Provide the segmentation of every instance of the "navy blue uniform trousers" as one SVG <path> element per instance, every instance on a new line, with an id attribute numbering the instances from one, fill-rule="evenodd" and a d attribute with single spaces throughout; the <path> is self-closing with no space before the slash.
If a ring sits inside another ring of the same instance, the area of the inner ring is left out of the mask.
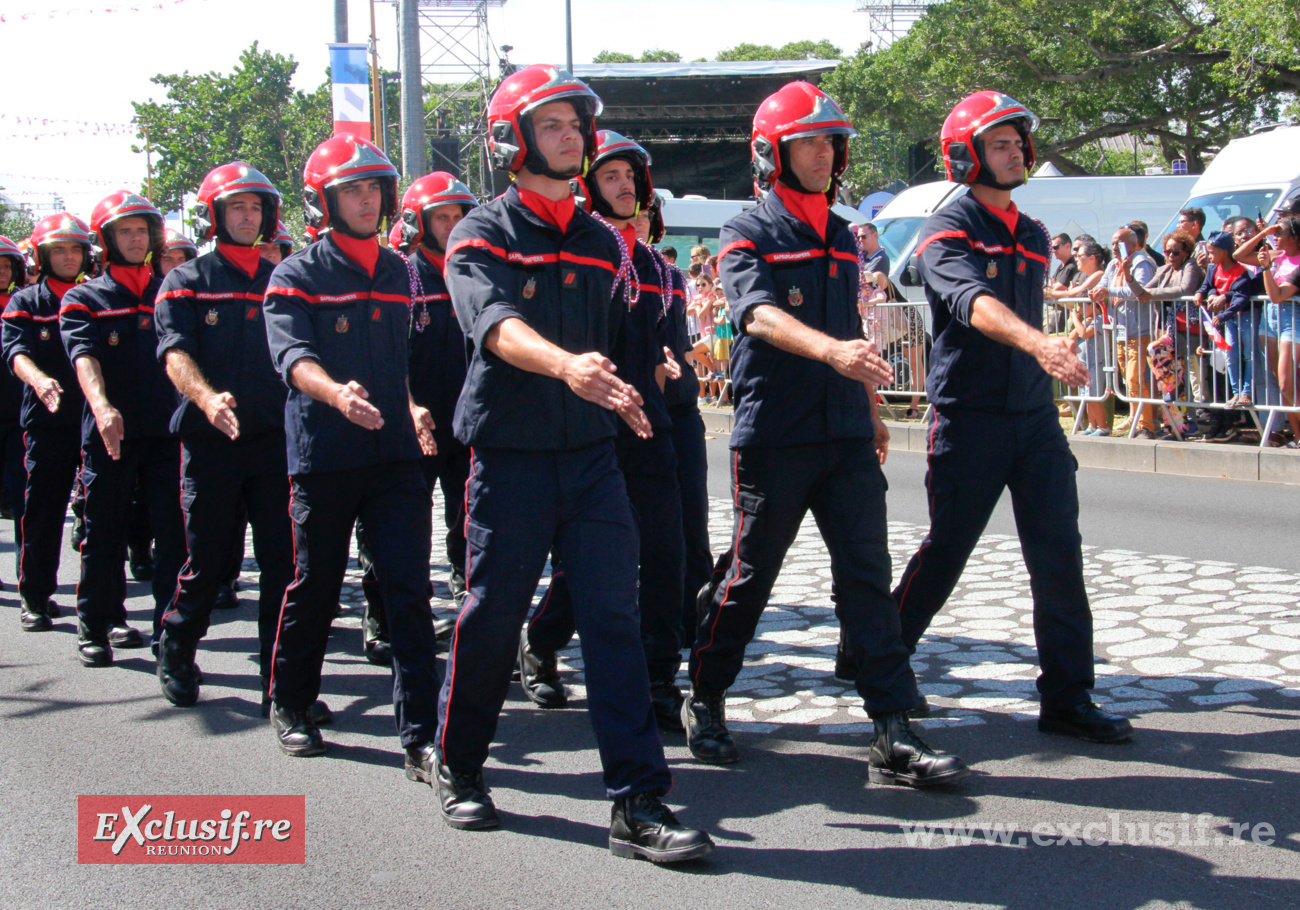
<path id="1" fill-rule="evenodd" d="M 637 605 L 638 533 L 611 440 L 572 451 L 540 452 L 472 448 L 466 527 L 469 596 L 455 627 L 439 709 L 439 747 L 445 763 L 456 772 L 473 772 L 485 763 L 509 686 L 520 634 L 549 551 L 566 566 L 584 663 L 589 711 L 602 763 L 606 793 L 613 799 L 643 792 L 666 793 L 672 783 L 653 715 Z"/>
<path id="2" fill-rule="evenodd" d="M 918 695 L 907 648 L 903 645 L 897 610 L 889 588 L 891 577 L 885 505 L 886 482 L 870 439 L 848 439 L 783 447 L 744 447 L 733 450 L 734 537 L 726 571 L 702 616 L 690 662 L 691 681 L 696 688 L 718 692 L 731 687 L 743 664 L 745 649 L 754 634 L 786 554 L 808 512 L 812 512 L 830 555 L 835 611 L 858 668 L 856 687 L 871 715 L 904 711 L 915 705 Z"/>
<path id="3" fill-rule="evenodd" d="M 35 606 L 43 606 L 55 592 L 62 544 L 61 539 L 70 496 L 81 464 L 80 427 L 30 428 L 25 432 L 26 450 L 25 456 L 26 484 L 19 565 L 19 592 L 24 601 Z"/>
<path id="4" fill-rule="evenodd" d="M 3 457 L 2 478 L 6 500 L 13 518 L 15 535 L 15 563 L 21 575 L 20 561 L 22 540 L 22 521 L 25 503 L 24 452 L 24 432 L 17 424 L 10 424 L 0 428 L 0 457 Z"/>
<path id="5" fill-rule="evenodd" d="M 270 692 L 276 706 L 305 711 L 319 697 L 322 671 L 330 631 L 348 561 L 353 527 L 359 517 L 364 522 L 386 605 L 392 648 L 393 699 L 397 730 L 404 748 L 434 741 L 439 683 L 434 632 L 428 589 L 431 526 L 428 491 L 416 459 L 292 476 L 289 506 L 295 555 L 294 579 L 285 593 L 278 624 Z"/>
<path id="6" fill-rule="evenodd" d="M 137 481 L 152 524 L 155 543 L 155 568 L 152 583 L 154 602 L 152 641 L 156 643 L 160 634 L 162 616 L 171 600 L 186 551 L 183 521 L 179 502 L 180 440 L 169 437 L 127 439 L 120 443 L 120 460 L 111 460 L 97 432 L 83 447 L 81 477 L 85 495 L 85 539 L 81 547 L 81 572 L 77 590 L 77 608 L 80 621 L 91 639 L 102 640 L 110 624 L 124 622 L 126 540 Z"/>
<path id="7" fill-rule="evenodd" d="M 673 422 L 673 444 L 677 462 L 677 473 L 681 496 L 681 508 L 684 545 L 684 581 L 681 619 L 687 645 L 693 643 L 697 623 L 696 602 L 699 591 L 710 579 L 713 563 L 709 535 L 709 503 L 707 481 L 708 466 L 704 422 L 697 407 L 689 405 L 671 410 Z"/>
<path id="8" fill-rule="evenodd" d="M 911 559 L 896 589 L 904 642 L 912 650 L 952 592 L 1004 489 L 1009 489 L 1033 598 L 1033 620 L 1042 671 L 1037 683 L 1044 708 L 1067 709 L 1088 701 L 1087 691 L 1094 685 L 1091 614 L 1084 587 L 1076 478 L 1077 466 L 1052 406 L 1023 414 L 936 408 L 930 434 L 927 480 L 931 525 L 916 554 Z"/>
<path id="9" fill-rule="evenodd" d="M 664 429 L 648 439 L 619 437 L 615 447 L 639 533 L 639 571 L 638 602 L 641 636 L 651 681 L 673 683 L 680 667 L 682 645 L 681 604 L 684 564 L 681 499 L 675 454 L 669 433 Z M 535 651 L 552 653 L 566 646 L 577 629 L 567 572 L 561 563 L 558 571 L 554 571 L 551 583 L 528 626 L 528 642 Z"/>
<path id="10" fill-rule="evenodd" d="M 234 554 L 241 552 L 244 515 L 252 526 L 254 552 L 259 568 L 259 667 L 264 682 L 269 679 L 271 654 L 282 598 L 293 573 L 293 542 L 288 512 L 289 490 L 283 432 L 273 431 L 236 439 L 187 437 L 182 445 L 181 498 L 189 556 L 179 575 L 172 602 L 162 621 L 167 634 L 191 649 L 206 635 L 220 585 L 228 579 Z"/>

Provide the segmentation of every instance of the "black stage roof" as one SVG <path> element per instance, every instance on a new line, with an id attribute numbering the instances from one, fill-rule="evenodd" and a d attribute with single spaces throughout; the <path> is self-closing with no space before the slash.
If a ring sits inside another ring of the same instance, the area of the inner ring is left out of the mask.
<path id="1" fill-rule="evenodd" d="M 654 183 L 670 190 L 677 196 L 697 194 L 712 198 L 753 198 L 749 145 L 753 114 L 762 100 L 788 82 L 804 79 L 815 84 L 840 61 L 831 60 L 694 63 L 643 63 L 575 65 L 573 74 L 590 85 L 605 103 L 599 126 L 622 133 L 645 146 L 653 158 Z"/>

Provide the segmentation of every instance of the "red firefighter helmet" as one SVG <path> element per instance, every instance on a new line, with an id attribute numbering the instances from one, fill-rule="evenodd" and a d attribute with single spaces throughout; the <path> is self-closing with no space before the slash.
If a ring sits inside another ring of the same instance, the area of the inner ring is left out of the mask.
<path id="1" fill-rule="evenodd" d="M 494 167 L 514 173 L 527 165 L 531 171 L 556 179 L 568 179 L 571 175 L 552 171 L 536 149 L 530 115 L 539 107 L 550 102 L 565 100 L 572 102 L 580 120 L 584 139 L 584 171 L 596 152 L 596 120 L 603 108 L 600 98 L 585 84 L 561 68 L 547 64 L 536 64 L 516 71 L 501 82 L 493 94 L 488 106 L 489 148 Z"/>
<path id="2" fill-rule="evenodd" d="M 165 251 L 181 250 L 185 253 L 186 261 L 194 260 L 198 255 L 198 249 L 194 242 L 177 231 L 167 228 L 165 232 Z"/>
<path id="3" fill-rule="evenodd" d="M 79 272 L 89 274 L 93 265 L 91 255 L 93 243 L 90 229 L 84 221 L 67 212 L 61 212 L 46 217 L 35 225 L 30 236 L 30 242 L 35 251 L 35 258 L 41 274 L 48 277 L 54 274 L 49 266 L 48 251 L 44 247 L 49 244 L 61 242 L 70 242 L 80 244 L 83 248 L 83 257 Z"/>
<path id="4" fill-rule="evenodd" d="M 605 201 L 598 187 L 593 189 L 596 171 L 609 160 L 625 160 L 631 165 L 635 187 L 637 212 L 649 207 L 654 195 L 650 172 L 651 158 L 649 152 L 636 142 L 612 130 L 599 130 L 597 134 L 597 149 L 589 167 L 586 181 L 590 194 L 590 207 L 605 217 L 615 217 L 612 207 Z"/>
<path id="5" fill-rule="evenodd" d="M 389 231 L 387 238 L 389 247 L 395 250 L 404 252 L 406 243 L 403 239 L 403 222 L 399 220 L 394 222 Z"/>
<path id="6" fill-rule="evenodd" d="M 90 224 L 92 242 L 97 257 L 109 263 L 127 264 L 121 257 L 109 227 L 116 222 L 126 217 L 141 217 L 148 221 L 152 262 L 156 272 L 164 249 L 164 220 L 161 212 L 142 196 L 123 190 L 113 193 L 101 200 L 93 209 Z"/>
<path id="7" fill-rule="evenodd" d="M 941 148 L 948 179 L 959 184 L 982 182 L 997 186 L 982 168 L 981 161 L 983 146 L 981 135 L 993 126 L 1008 123 L 1016 125 L 1025 143 L 1024 157 L 1026 175 L 1035 164 L 1035 156 L 1031 133 L 1039 127 L 1039 118 L 1018 102 L 1006 95 L 996 91 L 980 91 L 969 96 L 956 105 L 944 121 L 941 131 Z"/>
<path id="8" fill-rule="evenodd" d="M 802 191 L 792 173 L 788 173 L 786 141 L 807 136 L 828 134 L 834 137 L 835 152 L 832 167 L 832 180 L 825 193 L 833 198 L 838 178 L 844 173 L 848 163 L 848 139 L 858 135 L 838 104 L 829 95 L 807 82 L 797 81 L 788 84 L 766 98 L 760 105 L 754 116 L 751 146 L 753 174 L 756 190 L 759 194 L 778 179 Z"/>
<path id="9" fill-rule="evenodd" d="M 10 259 L 11 271 L 10 282 L 6 285 L 0 287 L 0 293 L 11 293 L 14 289 L 22 287 L 26 284 L 26 258 L 18 245 L 6 236 L 0 235 L 0 258 Z"/>
<path id="10" fill-rule="evenodd" d="M 379 179 L 383 193 L 381 215 L 391 221 L 397 214 L 397 194 L 398 172 L 380 149 L 368 140 L 350 133 L 340 133 L 318 145 L 306 162 L 303 172 L 303 196 L 306 209 L 306 224 L 320 232 L 329 227 L 347 231 L 347 226 L 335 223 L 335 189 L 342 184 L 363 179 Z"/>
<path id="11" fill-rule="evenodd" d="M 209 240 L 222 233 L 221 214 L 218 204 L 229 197 L 241 193 L 253 193 L 261 197 L 263 206 L 260 236 L 266 238 L 273 236 L 278 219 L 281 196 L 266 176 L 246 162 L 235 161 L 215 167 L 205 177 L 197 193 L 198 201 L 194 207 L 193 222 L 198 240 Z"/>
<path id="12" fill-rule="evenodd" d="M 451 174 L 443 171 L 435 171 L 416 180 L 404 193 L 401 204 L 400 233 L 402 244 L 418 244 L 431 232 L 427 216 L 435 207 L 447 204 L 460 204 L 466 212 L 479 204 L 471 191 Z"/>
<path id="13" fill-rule="evenodd" d="M 295 242 L 286 225 L 281 221 L 277 221 L 275 232 L 271 240 L 266 242 L 270 242 L 279 245 L 281 249 L 282 258 L 286 258 L 294 252 Z"/>

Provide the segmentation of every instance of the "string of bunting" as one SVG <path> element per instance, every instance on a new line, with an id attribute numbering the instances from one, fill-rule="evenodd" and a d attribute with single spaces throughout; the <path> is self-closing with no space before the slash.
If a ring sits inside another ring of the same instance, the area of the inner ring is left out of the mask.
<path id="1" fill-rule="evenodd" d="M 90 186 L 119 187 L 130 184 L 132 180 L 105 180 L 85 178 L 69 178 L 31 175 L 8 172 L 0 172 L 0 186 L 9 181 L 16 181 L 52 184 L 67 186 Z"/>
<path id="2" fill-rule="evenodd" d="M 22 13 L 0 13 L 0 23 L 4 23 L 45 18 L 53 19 L 62 16 L 67 16 L 160 10 L 178 5 L 185 2 L 202 2 L 202 0 L 155 0 L 155 2 L 143 3 L 131 3 L 115 7 L 71 8 L 33 11 Z"/>
<path id="3" fill-rule="evenodd" d="M 56 118 L 21 116 L 0 113 L 0 125 L 11 123 L 19 127 L 45 128 L 49 127 L 62 131 L 45 133 L 41 135 L 103 134 L 110 135 L 135 136 L 137 129 L 131 124 L 112 122 L 98 122 Z"/>

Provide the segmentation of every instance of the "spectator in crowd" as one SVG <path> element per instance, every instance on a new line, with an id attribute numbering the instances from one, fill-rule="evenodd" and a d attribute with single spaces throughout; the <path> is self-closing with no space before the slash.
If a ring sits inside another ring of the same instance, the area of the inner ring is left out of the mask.
<path id="1" fill-rule="evenodd" d="M 659 250 L 661 254 L 669 264 L 675 266 L 678 254 L 675 248 L 671 246 L 664 246 Z"/>
<path id="2" fill-rule="evenodd" d="M 1267 306 L 1254 301 L 1250 308 L 1255 340 L 1250 368 L 1253 380 L 1254 400 L 1260 403 L 1274 405 L 1280 403 L 1277 375 L 1278 354 L 1276 321 L 1269 324 Z M 1253 279 L 1252 294 L 1263 295 L 1261 257 L 1267 238 L 1255 237 L 1265 226 L 1263 222 L 1256 222 L 1247 217 L 1239 216 L 1233 219 L 1230 230 L 1237 247 L 1234 253 L 1234 259 L 1246 266 L 1247 272 Z"/>
<path id="3" fill-rule="evenodd" d="M 1087 428 L 1082 431 L 1082 435 L 1099 436 L 1110 436 L 1104 401 L 1106 395 L 1104 365 L 1103 328 L 1102 306 L 1088 298 L 1070 310 L 1069 317 L 1070 326 L 1068 334 L 1071 340 L 1079 342 L 1078 352 L 1080 360 L 1089 368 L 1089 385 L 1079 390 L 1089 398 L 1085 403 L 1085 408 Z"/>
<path id="4" fill-rule="evenodd" d="M 1143 250 L 1148 254 L 1158 267 L 1165 264 L 1165 257 L 1157 250 L 1152 248 L 1148 241 L 1149 233 L 1149 228 L 1145 221 L 1139 220 L 1134 220 L 1129 223 L 1129 227 L 1134 231 Z"/>
<path id="5" fill-rule="evenodd" d="M 693 281 L 696 291 L 688 309 L 688 318 L 693 315 L 699 326 L 699 334 L 692 351 L 692 359 L 697 366 L 697 374 L 700 379 L 700 396 L 702 404 L 712 404 L 716 402 L 715 382 L 713 378 L 715 368 L 712 357 L 715 333 L 714 314 L 716 299 L 713 281 L 702 274 L 702 264 L 698 263 L 691 268 L 700 267 L 701 271 Z"/>
<path id="6" fill-rule="evenodd" d="M 690 265 L 698 264 L 702 267 L 710 255 L 710 252 L 707 246 L 703 244 L 699 244 L 692 247 L 690 251 Z"/>
<path id="7" fill-rule="evenodd" d="M 886 288 L 891 265 L 887 251 L 880 245 L 877 227 L 872 222 L 867 222 L 858 226 L 856 231 L 858 239 L 866 256 L 866 265 L 864 277 L 872 277 L 878 287 Z"/>
<path id="8" fill-rule="evenodd" d="M 714 333 L 713 358 L 715 367 L 713 378 L 717 396 L 716 401 L 718 405 L 730 403 L 730 396 L 727 386 L 730 370 L 730 353 L 733 335 L 730 308 L 722 290 L 722 284 L 719 278 L 715 284 L 715 295 L 713 309 Z"/>
<path id="9" fill-rule="evenodd" d="M 1164 244 L 1166 263 L 1158 268 L 1152 281 L 1146 285 L 1140 285 L 1130 276 L 1130 287 L 1140 302 L 1164 304 L 1163 312 L 1159 314 L 1161 328 L 1170 335 L 1174 345 L 1174 356 L 1183 361 L 1189 389 L 1194 400 L 1203 401 L 1202 360 L 1195 352 L 1201 341 L 1200 313 L 1198 308 L 1190 307 L 1179 299 L 1193 296 L 1204 280 L 1204 274 L 1194 259 L 1196 239 L 1185 230 L 1179 229 L 1165 237 Z M 1193 422 L 1185 428 L 1184 433 L 1195 434 L 1198 428 Z M 1161 438 L 1170 438 L 1173 434 L 1168 432 Z"/>
<path id="10" fill-rule="evenodd" d="M 1252 283 L 1244 265 L 1233 258 L 1235 243 L 1232 235 L 1221 231 L 1212 236 L 1209 242 L 1211 265 L 1193 301 L 1196 306 L 1204 306 L 1211 315 L 1214 328 L 1223 331 L 1227 343 L 1231 346 L 1227 358 L 1228 373 L 1233 395 L 1227 404 L 1228 409 L 1253 406 L 1253 387 L 1250 367 L 1253 355 L 1254 333 L 1250 315 Z M 1235 428 L 1222 426 L 1222 420 L 1216 420 L 1216 425 L 1206 439 L 1212 442 L 1230 442 L 1241 434 Z"/>
<path id="11" fill-rule="evenodd" d="M 1197 265 L 1204 271 L 1208 268 L 1210 261 L 1208 246 L 1203 233 L 1207 217 L 1203 209 L 1196 207 L 1189 207 L 1179 211 L 1176 224 L 1176 230 L 1181 230 L 1194 237 L 1196 244 L 1194 259 Z"/>
<path id="12" fill-rule="evenodd" d="M 1059 334 L 1067 329 L 1067 308 L 1055 302 L 1071 295 L 1071 288 L 1079 279 L 1080 273 L 1069 234 L 1061 233 L 1051 239 L 1050 244 L 1053 255 L 1058 264 L 1054 274 L 1046 280 L 1044 295 L 1045 300 L 1044 331 L 1049 334 Z"/>
<path id="13" fill-rule="evenodd" d="M 1297 322 L 1297 288 L 1300 284 L 1300 242 L 1296 239 L 1300 228 L 1300 217 L 1285 214 L 1273 225 L 1263 228 L 1237 249 L 1234 256 L 1239 262 L 1250 255 L 1247 250 L 1258 249 L 1253 255 L 1260 268 L 1261 288 L 1268 298 L 1260 323 L 1259 337 L 1270 347 L 1269 365 L 1278 381 L 1280 403 L 1293 407 L 1296 400 L 1296 343 L 1300 333 L 1300 326 Z M 1295 449 L 1300 438 L 1300 414 L 1287 413 L 1293 437 L 1287 446 Z M 1270 246 L 1266 241 L 1272 237 L 1276 246 Z"/>
<path id="14" fill-rule="evenodd" d="M 1154 281 L 1156 266 L 1142 248 L 1134 231 L 1126 225 L 1116 231 L 1112 238 L 1112 252 L 1114 259 L 1108 266 L 1099 286 L 1089 292 L 1093 302 L 1109 305 L 1116 346 L 1116 366 L 1123 368 L 1126 392 L 1130 398 L 1150 398 L 1150 384 L 1145 355 L 1153 327 L 1153 306 L 1138 301 L 1128 281 L 1131 276 L 1141 287 Z M 1155 439 L 1155 422 L 1154 407 L 1150 405 L 1134 406 L 1138 424 L 1137 438 Z M 1117 433 L 1127 432 L 1133 419 L 1131 415 L 1128 420 L 1115 429 Z"/>

